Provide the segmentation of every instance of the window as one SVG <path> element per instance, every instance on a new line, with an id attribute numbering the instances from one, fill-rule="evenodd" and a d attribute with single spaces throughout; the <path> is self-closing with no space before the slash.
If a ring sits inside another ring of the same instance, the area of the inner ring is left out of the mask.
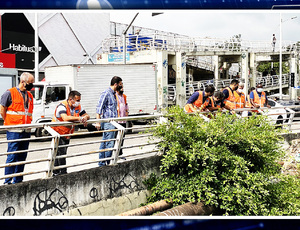
<path id="1" fill-rule="evenodd" d="M 59 86 L 61 87 L 47 87 L 46 98 L 46 103 L 54 102 L 64 100 L 66 99 L 66 88 L 63 86 Z"/>
<path id="2" fill-rule="evenodd" d="M 270 100 L 268 100 L 268 104 L 272 107 L 276 106 L 275 105 L 275 102 Z"/>

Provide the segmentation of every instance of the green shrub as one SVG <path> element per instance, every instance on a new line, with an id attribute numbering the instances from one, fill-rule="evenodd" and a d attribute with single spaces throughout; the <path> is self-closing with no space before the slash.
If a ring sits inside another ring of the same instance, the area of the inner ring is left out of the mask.
<path id="1" fill-rule="evenodd" d="M 199 116 L 186 114 L 178 107 L 171 107 L 167 112 L 168 121 L 157 126 L 153 131 L 155 137 L 159 137 L 162 141 L 159 146 L 164 152 L 161 164 L 161 177 L 153 175 L 145 182 L 153 193 L 148 199 L 148 204 L 163 199 L 172 199 L 176 206 L 188 202 L 203 202 L 207 205 L 211 205 L 222 211 L 226 215 L 296 215 L 300 214 L 298 201 L 300 184 L 298 180 L 290 176 L 283 176 L 280 172 L 282 167 L 277 162 L 283 159 L 284 153 L 280 145 L 282 138 L 278 134 L 279 130 L 269 123 L 266 116 L 253 116 L 246 119 L 238 119 L 232 115 L 219 113 L 210 122 L 206 122 Z"/>

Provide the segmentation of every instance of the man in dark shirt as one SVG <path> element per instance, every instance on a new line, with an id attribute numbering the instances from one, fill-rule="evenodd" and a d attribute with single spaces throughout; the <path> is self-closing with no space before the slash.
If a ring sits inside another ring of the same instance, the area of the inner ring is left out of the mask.
<path id="1" fill-rule="evenodd" d="M 202 107 L 202 106 L 208 97 L 212 96 L 215 90 L 214 86 L 212 85 L 210 85 L 206 87 L 204 91 L 198 91 L 194 92 L 192 96 L 188 99 L 187 103 L 185 106 L 185 111 L 188 112 L 194 112 L 198 110 L 203 111 L 205 110 Z"/>

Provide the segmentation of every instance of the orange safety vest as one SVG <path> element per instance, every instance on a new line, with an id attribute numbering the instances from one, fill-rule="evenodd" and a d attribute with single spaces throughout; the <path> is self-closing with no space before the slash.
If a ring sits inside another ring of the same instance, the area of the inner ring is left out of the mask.
<path id="1" fill-rule="evenodd" d="M 200 108 L 203 103 L 203 97 L 204 99 L 203 94 L 205 92 L 201 91 L 197 91 L 199 92 L 199 95 L 196 101 L 193 102 L 192 105 L 197 108 L 200 109 Z M 188 112 L 193 112 L 189 106 L 189 104 L 186 104 L 185 107 L 185 111 Z"/>
<path id="2" fill-rule="evenodd" d="M 266 96 L 264 91 L 263 93 L 262 91 L 261 96 L 260 98 L 256 90 L 253 91 L 254 95 L 254 101 L 253 99 L 254 103 L 261 105 L 260 106 L 260 107 L 264 107 L 264 105 L 266 102 Z"/>
<path id="3" fill-rule="evenodd" d="M 72 126 L 60 126 L 52 127 L 55 131 L 62 135 L 67 134 L 71 134 L 73 133 L 75 129 L 74 125 L 70 125 Z M 62 121 L 64 120 L 60 117 L 61 118 L 56 117 L 56 113 L 58 106 L 62 104 L 66 107 L 67 111 L 67 116 L 72 116 L 71 113 L 70 107 L 68 104 L 67 100 L 63 101 L 56 107 L 53 118 L 52 117 L 52 122 Z M 72 115 L 78 118 L 81 110 L 81 105 L 80 105 L 74 109 L 74 115 Z M 69 136 L 64 137 L 68 139 L 71 137 Z"/>
<path id="4" fill-rule="evenodd" d="M 247 98 L 245 106 L 247 108 L 251 108 L 252 106 L 251 102 L 250 101 L 250 95 L 247 95 Z"/>
<path id="5" fill-rule="evenodd" d="M 242 92 L 240 96 L 236 91 L 234 91 L 234 95 L 236 104 L 236 108 L 244 108 L 245 106 L 244 107 L 245 103 L 245 94 L 243 93 Z"/>
<path id="6" fill-rule="evenodd" d="M 120 117 L 120 106 L 118 97 L 117 92 L 115 96 L 116 96 L 117 103 L 117 107 L 118 117 Z M 125 103 L 126 106 L 127 103 L 127 97 L 124 93 L 123 95 Z"/>
<path id="7" fill-rule="evenodd" d="M 7 108 L 6 115 L 4 122 L 4 125 L 14 125 L 27 124 L 31 124 L 32 120 L 33 106 L 33 97 L 31 93 L 27 91 L 27 96 L 25 96 L 29 98 L 26 99 L 28 104 L 28 109 L 25 109 L 25 106 L 23 97 L 20 91 L 15 87 L 8 90 L 11 92 L 12 104 Z"/>
<path id="8" fill-rule="evenodd" d="M 212 107 L 215 107 L 215 103 L 214 105 L 215 102 L 211 96 L 210 98 Z M 217 104 L 216 106 L 217 108 L 221 108 L 221 104 Z"/>
<path id="9" fill-rule="evenodd" d="M 234 94 L 233 95 L 231 88 L 229 87 L 224 88 L 227 89 L 229 93 L 228 99 L 227 97 L 224 101 L 225 102 L 225 106 L 226 105 L 231 109 L 236 109 L 236 100 Z"/>

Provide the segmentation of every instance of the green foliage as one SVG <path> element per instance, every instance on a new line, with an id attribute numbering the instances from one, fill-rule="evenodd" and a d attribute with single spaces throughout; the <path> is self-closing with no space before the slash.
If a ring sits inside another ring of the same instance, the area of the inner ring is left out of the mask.
<path id="1" fill-rule="evenodd" d="M 269 74 L 272 69 L 271 64 L 270 62 L 260 62 L 257 68 L 257 71 L 260 72 L 264 72 L 265 70 L 269 72 Z M 290 71 L 289 67 L 287 62 L 283 62 L 282 65 L 282 73 L 284 74 L 288 74 Z M 273 65 L 274 70 L 276 71 L 277 75 L 279 75 L 279 62 L 274 62 Z"/>
<path id="2" fill-rule="evenodd" d="M 188 202 L 201 201 L 208 205 L 212 205 L 219 209 L 226 215 L 300 215 L 298 201 L 300 184 L 298 180 L 289 176 L 283 176 L 280 172 L 280 165 L 276 162 L 283 159 L 284 154 L 280 146 L 281 138 L 278 134 L 279 130 L 270 124 L 265 116 L 253 116 L 247 119 L 237 119 L 233 116 L 228 114 L 218 114 L 210 122 L 206 122 L 199 116 L 185 114 L 180 107 L 172 107 L 167 112 L 168 121 L 154 128 L 154 136 L 162 138 L 160 148 L 165 150 L 161 164 L 161 177 L 153 175 L 145 182 L 153 193 L 148 199 L 149 203 L 164 199 L 172 199 L 176 206 Z"/>

